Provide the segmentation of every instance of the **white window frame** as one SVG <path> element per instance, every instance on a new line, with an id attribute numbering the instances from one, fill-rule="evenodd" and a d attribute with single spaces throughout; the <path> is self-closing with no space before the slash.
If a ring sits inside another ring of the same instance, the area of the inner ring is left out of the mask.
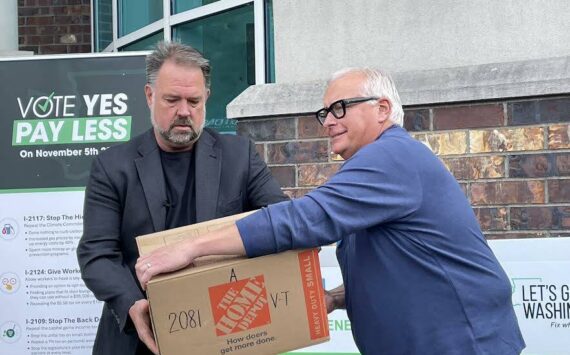
<path id="1" fill-rule="evenodd" d="M 118 37 L 118 0 L 112 0 L 112 7 L 113 41 L 101 52 L 116 52 L 123 47 L 162 30 L 164 40 L 169 42 L 172 38 L 172 30 L 173 26 L 179 25 L 248 4 L 253 4 L 254 8 L 254 34 L 255 56 L 255 72 L 256 84 L 263 84 L 267 82 L 266 77 L 265 23 L 265 4 L 264 0 L 221 0 L 176 14 L 170 16 L 171 10 L 171 0 L 163 0 L 163 18 L 124 36 Z M 95 0 L 91 0 L 92 17 L 92 48 L 95 48 L 96 26 L 93 14 L 94 4 Z"/>

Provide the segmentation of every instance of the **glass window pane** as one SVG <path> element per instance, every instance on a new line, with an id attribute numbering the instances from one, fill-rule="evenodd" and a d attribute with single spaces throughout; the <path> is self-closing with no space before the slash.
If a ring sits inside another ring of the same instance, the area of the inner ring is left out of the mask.
<path id="1" fill-rule="evenodd" d="M 218 0 L 173 0 L 172 9 L 172 11 L 174 14 L 199 7 L 205 5 L 215 2 L 220 1 Z"/>
<path id="2" fill-rule="evenodd" d="M 94 3 L 94 9 L 93 13 L 95 17 L 94 22 L 94 36 L 95 51 L 100 52 L 104 50 L 113 40 L 112 13 L 112 0 L 96 0 Z"/>
<path id="3" fill-rule="evenodd" d="M 133 51 L 150 50 L 154 49 L 155 44 L 160 41 L 164 39 L 163 36 L 163 31 L 161 31 L 156 33 L 138 40 L 120 48 L 119 51 Z"/>
<path id="4" fill-rule="evenodd" d="M 119 36 L 124 36 L 158 20 L 163 17 L 163 0 L 119 0 L 118 16 L 119 20 Z"/>
<path id="5" fill-rule="evenodd" d="M 174 27 L 173 38 L 183 43 L 188 44 L 202 52 L 206 58 L 210 60 L 212 68 L 211 83 L 211 95 L 208 101 L 207 118 L 207 126 L 212 127 L 222 132 L 235 132 L 236 121 L 226 119 L 226 105 L 249 86 L 255 84 L 255 54 L 254 31 L 254 11 L 252 3 L 231 10 Z"/>

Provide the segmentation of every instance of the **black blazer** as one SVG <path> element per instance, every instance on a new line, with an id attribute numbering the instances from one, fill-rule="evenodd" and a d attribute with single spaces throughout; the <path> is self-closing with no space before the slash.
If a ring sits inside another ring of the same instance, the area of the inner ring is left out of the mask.
<path id="1" fill-rule="evenodd" d="M 126 143 L 109 148 L 94 159 L 88 184 L 85 193 L 83 235 L 76 250 L 84 282 L 98 299 L 105 302 L 92 354 L 135 354 L 139 342 L 137 334 L 128 316 L 128 310 L 136 301 L 145 297 L 136 278 L 134 267 L 138 256 L 135 237 L 141 235 L 165 230 L 167 196 L 159 149 L 152 129 Z M 252 142 L 242 136 L 222 135 L 206 128 L 195 146 L 195 179 L 196 217 L 198 222 L 209 220 L 258 208 L 287 199 L 265 164 L 258 155 Z"/>

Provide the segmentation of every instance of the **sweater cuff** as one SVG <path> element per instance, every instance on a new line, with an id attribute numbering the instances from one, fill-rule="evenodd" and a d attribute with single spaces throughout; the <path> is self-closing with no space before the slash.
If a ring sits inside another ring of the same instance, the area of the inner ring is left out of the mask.
<path id="1" fill-rule="evenodd" d="M 241 219 L 236 222 L 246 253 L 247 257 L 254 257 L 274 253 L 276 252 L 276 243 L 272 227 L 270 222 L 270 218 L 267 207 Z"/>

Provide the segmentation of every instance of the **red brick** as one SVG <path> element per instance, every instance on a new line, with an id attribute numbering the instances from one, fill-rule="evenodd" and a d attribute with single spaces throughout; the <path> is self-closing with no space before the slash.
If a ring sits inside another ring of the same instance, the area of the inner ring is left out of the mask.
<path id="1" fill-rule="evenodd" d="M 38 30 L 42 27 L 32 26 L 20 26 L 18 30 L 20 35 L 33 35 L 38 33 Z"/>
<path id="2" fill-rule="evenodd" d="M 68 13 L 67 6 L 54 6 L 49 8 L 52 14 L 59 16 L 65 15 Z"/>
<path id="3" fill-rule="evenodd" d="M 80 16 L 59 15 L 54 18 L 54 23 L 58 25 L 81 24 L 81 16 Z"/>
<path id="4" fill-rule="evenodd" d="M 328 137 L 325 128 L 318 122 L 314 116 L 307 116 L 303 117 L 298 117 L 298 134 L 299 138 L 311 138 Z"/>
<path id="5" fill-rule="evenodd" d="M 268 162 L 274 164 L 308 163 L 313 162 L 328 162 L 328 143 L 325 139 L 319 141 L 314 141 L 279 143 L 271 143 L 267 144 Z"/>
<path id="6" fill-rule="evenodd" d="M 40 26 L 42 27 L 37 27 L 38 34 L 47 35 L 58 35 L 68 33 L 68 30 L 66 26 Z"/>
<path id="7" fill-rule="evenodd" d="M 296 187 L 295 180 L 295 166 L 270 166 L 271 173 L 279 183 L 281 187 Z"/>
<path id="8" fill-rule="evenodd" d="M 34 17 L 27 17 L 26 20 L 26 24 L 29 25 L 52 25 L 54 22 L 54 17 L 52 16 L 36 16 Z"/>
<path id="9" fill-rule="evenodd" d="M 536 204 L 545 202 L 545 195 L 544 182 L 532 180 L 534 181 L 512 181 L 471 183 L 470 190 L 471 201 L 473 205 L 499 205 L 510 204 L 527 203 Z"/>
<path id="10" fill-rule="evenodd" d="M 508 113 L 508 119 L 509 125 L 522 125 L 548 123 L 566 122 L 570 121 L 570 97 L 564 97 L 566 98 L 544 99 L 513 102 L 507 105 Z"/>
<path id="11" fill-rule="evenodd" d="M 453 129 L 474 128 L 504 126 L 503 104 L 487 104 L 489 105 L 456 106 L 437 108 L 433 108 L 433 123 L 434 129 L 440 130 Z"/>
<path id="12" fill-rule="evenodd" d="M 404 126 L 407 131 L 423 131 L 430 130 L 430 124 L 429 109 L 405 109 L 404 112 Z"/>
<path id="13" fill-rule="evenodd" d="M 504 177 L 505 175 L 504 157 L 498 156 L 479 156 L 475 157 L 451 158 L 443 158 L 442 160 L 457 180 L 466 180 L 486 178 L 493 178 Z"/>
<path id="14" fill-rule="evenodd" d="M 247 120 L 239 121 L 237 125 L 237 134 L 250 137 L 253 141 L 263 141 L 286 140 L 295 138 L 295 118 L 277 118 L 279 119 L 263 120 Z"/>
<path id="15" fill-rule="evenodd" d="M 483 230 L 507 230 L 508 225 L 507 218 L 507 208 L 475 208 L 474 211 L 482 229 Z"/>
<path id="16" fill-rule="evenodd" d="M 556 154 L 555 163 L 558 175 L 561 176 L 570 176 L 570 153 L 562 153 L 560 154 Z"/>
<path id="17" fill-rule="evenodd" d="M 551 154 L 523 154 L 521 155 L 517 155 L 509 156 L 508 160 L 509 168 L 509 177 L 527 177 L 531 178 L 536 177 L 543 177 L 554 176 L 556 173 L 554 161 L 554 156 Z"/>
<path id="18" fill-rule="evenodd" d="M 566 149 L 570 148 L 570 125 L 552 125 L 548 127 L 548 149 Z"/>
<path id="19" fill-rule="evenodd" d="M 18 16 L 23 17 L 30 16 L 34 16 L 39 14 L 40 12 L 38 7 L 21 7 L 19 8 L 18 9 Z"/>
<path id="20" fill-rule="evenodd" d="M 337 172 L 341 165 L 340 163 L 334 163 L 330 164 L 305 164 L 299 166 L 299 177 L 298 186 L 318 186 L 323 184 L 333 175 Z"/>
<path id="21" fill-rule="evenodd" d="M 514 230 L 541 230 L 566 229 L 570 228 L 570 207 L 511 207 L 510 212 L 511 228 Z"/>
<path id="22" fill-rule="evenodd" d="M 562 179 L 560 180 L 548 180 L 548 184 L 549 200 L 550 203 L 570 203 L 570 179 Z"/>

